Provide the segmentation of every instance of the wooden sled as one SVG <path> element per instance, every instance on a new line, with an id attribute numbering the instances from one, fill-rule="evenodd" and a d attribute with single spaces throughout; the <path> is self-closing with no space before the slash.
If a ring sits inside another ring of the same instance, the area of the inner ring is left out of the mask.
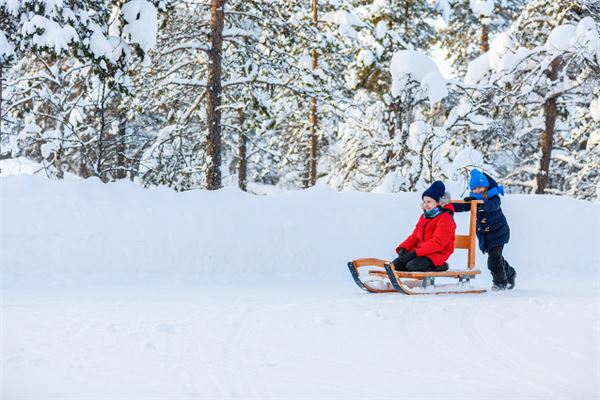
<path id="1" fill-rule="evenodd" d="M 368 292 L 375 293 L 400 292 L 410 295 L 425 294 L 449 294 L 472 293 L 485 293 L 485 289 L 471 288 L 470 283 L 477 275 L 482 274 L 480 270 L 475 269 L 476 241 L 476 217 L 477 207 L 473 206 L 470 211 L 469 235 L 456 235 L 454 245 L 455 249 L 464 249 L 468 251 L 468 257 L 467 268 L 462 270 L 450 269 L 446 271 L 434 272 L 417 272 L 395 271 L 391 262 L 382 259 L 370 258 L 359 259 L 348 262 L 348 267 L 355 282 L 360 288 Z M 454 284 L 436 284 L 435 278 L 443 278 L 458 279 Z M 369 279 L 362 280 L 359 271 L 360 267 L 365 269 Z M 452 203 L 466 203 L 461 200 L 453 200 Z M 472 201 L 471 203 L 483 203 L 480 201 Z"/>

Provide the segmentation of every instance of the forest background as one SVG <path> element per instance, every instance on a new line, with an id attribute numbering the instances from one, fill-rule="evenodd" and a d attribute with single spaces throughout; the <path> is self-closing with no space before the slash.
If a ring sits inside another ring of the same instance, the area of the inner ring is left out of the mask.
<path id="1" fill-rule="evenodd" d="M 84 177 L 95 176 L 105 182 L 128 179 L 145 186 L 166 185 L 176 190 L 213 189 L 234 185 L 253 193 L 263 184 L 288 189 L 307 188 L 321 181 L 338 189 L 370 191 L 382 186 L 393 192 L 418 190 L 437 179 L 462 180 L 468 167 L 479 167 L 491 173 L 513 193 L 550 193 L 589 199 L 600 198 L 600 2 L 595 0 L 405 0 L 279 0 L 134 0 L 128 1 L 0 0 L 0 159 L 29 159 L 39 164 L 39 171 L 59 180 L 68 173 Z"/>

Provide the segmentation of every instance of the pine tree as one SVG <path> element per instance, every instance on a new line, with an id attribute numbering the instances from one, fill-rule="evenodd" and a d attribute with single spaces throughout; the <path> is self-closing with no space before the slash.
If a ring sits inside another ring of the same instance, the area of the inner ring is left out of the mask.
<path id="1" fill-rule="evenodd" d="M 12 143 L 37 143 L 37 147 L 14 149 L 16 154 L 21 150 L 33 154 L 53 168 L 50 172 L 60 178 L 64 175 L 63 166 L 67 166 L 70 171 L 84 175 L 94 174 L 105 180 L 124 176 L 124 159 L 125 129 L 120 129 L 118 134 L 111 133 L 112 119 L 120 112 L 118 105 L 127 94 L 130 82 L 128 75 L 131 67 L 137 60 L 144 59 L 153 41 L 152 31 L 157 22 L 157 7 L 146 0 L 107 3 L 94 1 L 67 3 L 36 0 L 25 2 L 4 2 L 0 8 L 3 18 L 3 27 L 8 27 L 10 45 L 19 50 L 17 67 L 9 72 L 10 78 L 7 85 L 11 87 L 11 103 L 8 108 L 11 115 L 2 111 L 3 117 L 16 122 L 10 128 L 12 134 L 18 134 L 18 139 Z M 94 121 L 83 134 L 78 136 L 78 129 L 71 121 L 78 120 L 90 122 L 89 117 Z M 81 117 L 72 117 L 79 112 Z M 160 2 L 164 6 L 169 2 Z M 40 129 L 28 129 L 35 126 Z M 32 138 L 26 137 L 31 132 Z"/>
<path id="2" fill-rule="evenodd" d="M 494 6 L 487 15 L 474 12 L 473 7 L 477 11 L 483 11 L 478 8 L 472 6 L 474 0 L 453 0 L 451 4 L 447 25 L 440 29 L 440 44 L 446 54 L 446 58 L 450 61 L 459 77 L 464 77 L 469 62 L 489 50 L 489 40 L 497 34 L 506 30 L 527 2 L 523 0 L 498 0 L 490 1 Z"/>
<path id="3" fill-rule="evenodd" d="M 310 42 L 311 32 L 310 21 L 294 1 L 274 9 L 269 1 L 255 0 L 251 1 L 230 1 L 225 3 L 222 54 L 222 87 L 220 112 L 222 173 L 224 182 L 229 183 L 237 175 L 239 187 L 246 188 L 248 179 L 262 183 L 303 183 L 306 159 L 308 120 L 306 116 L 308 99 L 313 95 L 320 71 L 306 70 L 298 61 Z M 140 83 L 147 99 L 142 106 L 147 118 L 157 118 L 162 121 L 155 141 L 147 146 L 142 157 L 142 180 L 150 184 L 173 182 L 172 173 L 187 179 L 178 181 L 178 189 L 209 186 L 204 173 L 209 159 L 207 148 L 207 81 L 210 47 L 206 39 L 209 32 L 208 10 L 205 5 L 190 1 L 180 3 L 169 17 L 159 38 L 156 66 L 150 68 L 147 82 Z M 174 139 L 181 150 L 168 150 L 174 144 Z M 168 177 L 162 174 L 170 170 Z"/>
<path id="4" fill-rule="evenodd" d="M 598 22 L 591 17 L 599 15 L 585 1 L 564 1 L 555 3 L 550 7 L 543 1 L 534 1 L 525 9 L 510 31 L 497 37 L 487 58 L 477 62 L 487 60 L 490 73 L 481 80 L 470 97 L 472 104 L 478 104 L 483 129 L 476 129 L 473 123 L 469 128 L 469 140 L 486 156 L 488 164 L 497 166 L 503 181 L 515 190 L 540 193 L 563 193 L 572 191 L 566 182 L 575 182 L 571 174 L 578 174 L 583 164 L 577 166 L 576 157 L 570 158 L 564 156 L 564 151 L 583 151 L 582 146 L 571 139 L 579 109 L 589 109 L 592 99 L 590 95 L 598 85 L 599 70 L 597 48 Z M 566 159 L 571 160 L 569 175 L 566 175 Z M 480 64 L 471 64 L 470 69 L 482 68 Z"/>
<path id="5" fill-rule="evenodd" d="M 350 107 L 346 113 L 346 121 L 342 126 L 338 137 L 340 153 L 335 162 L 330 180 L 339 187 L 347 185 L 362 189 L 374 188 L 388 173 L 396 171 L 401 175 L 412 162 L 408 156 L 410 150 L 408 144 L 410 124 L 421 117 L 421 113 L 403 100 L 410 96 L 390 96 L 392 79 L 389 71 L 391 59 L 395 51 L 405 49 L 427 49 L 437 40 L 433 17 L 438 15 L 439 11 L 434 4 L 424 1 L 411 1 L 399 3 L 374 1 L 356 1 L 346 10 L 339 10 L 329 17 L 339 26 L 337 33 L 345 51 L 353 57 L 345 73 L 347 88 L 352 99 Z M 406 179 L 398 187 L 406 190 L 414 186 L 416 179 Z M 375 121 L 368 121 L 352 108 L 356 108 Z"/>

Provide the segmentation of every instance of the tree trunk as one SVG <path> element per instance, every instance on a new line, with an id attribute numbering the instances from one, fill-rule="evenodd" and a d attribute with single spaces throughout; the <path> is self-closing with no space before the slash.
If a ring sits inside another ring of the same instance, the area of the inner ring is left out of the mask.
<path id="1" fill-rule="evenodd" d="M 105 93 L 106 87 L 106 83 L 103 79 L 102 86 L 100 102 L 100 127 L 97 148 L 96 175 L 106 184 L 107 180 L 105 174 L 101 173 L 104 167 L 103 158 L 104 160 L 104 150 L 106 131 L 106 115 L 105 117 L 106 99 Z"/>
<path id="2" fill-rule="evenodd" d="M 210 20 L 211 32 L 210 36 L 211 46 L 209 53 L 208 88 L 208 103 L 207 112 L 208 130 L 207 153 L 207 189 L 212 190 L 220 189 L 222 183 L 221 172 L 221 109 L 220 111 L 222 90 L 221 73 L 223 36 L 222 36 L 224 21 L 224 6 L 225 0 L 211 0 L 211 22 Z"/>
<path id="3" fill-rule="evenodd" d="M 311 130 L 310 153 L 310 163 L 309 186 L 314 186 L 316 182 L 317 172 L 317 146 L 318 142 L 317 137 L 317 100 L 313 97 L 311 100 Z"/>
<path id="4" fill-rule="evenodd" d="M 555 95 L 547 99 L 544 104 L 545 124 L 545 130 L 542 134 L 540 144 L 542 155 L 540 162 L 540 168 L 536 178 L 537 186 L 535 194 L 543 194 L 548 186 L 549 178 L 549 170 L 551 158 L 551 153 L 553 145 L 553 140 L 555 132 L 555 126 L 557 114 L 557 96 Z M 552 81 L 556 81 L 558 77 L 558 72 L 560 64 L 560 59 L 557 58 L 552 61 L 548 75 Z"/>
<path id="5" fill-rule="evenodd" d="M 310 118 L 311 132 L 309 163 L 309 173 L 308 186 L 313 186 L 316 184 L 317 174 L 317 148 L 318 144 L 317 129 L 318 120 L 317 115 L 317 100 L 315 96 L 311 100 Z M 318 18 L 318 0 L 312 0 L 312 18 L 313 24 L 316 29 Z M 318 66 L 318 56 L 316 48 L 312 48 L 312 70 L 315 71 Z"/>
<path id="6" fill-rule="evenodd" d="M 386 126 L 387 126 L 388 136 L 390 140 L 390 148 L 387 152 L 386 159 L 386 167 L 385 174 L 391 172 L 396 169 L 390 164 L 396 155 L 392 148 L 393 148 L 393 142 L 396 135 L 396 126 L 397 114 L 399 111 L 399 104 L 397 100 L 392 100 L 391 104 L 387 104 L 387 109 L 384 115 Z"/>
<path id="7" fill-rule="evenodd" d="M 2 134 L 2 112 L 3 94 L 3 69 L 1 64 L 0 66 L 0 142 L 1 144 Z"/>
<path id="8" fill-rule="evenodd" d="M 3 135 L 2 128 L 2 116 L 3 94 L 3 68 L 1 64 L 0 67 L 0 160 L 8 159 L 12 158 L 12 156 L 10 148 L 8 149 L 2 149 L 2 133 Z"/>
<path id="9" fill-rule="evenodd" d="M 0 145 L 1 147 L 2 139 L 2 114 L 3 94 L 3 68 L 1 64 L 0 66 Z M 1 150 L 0 153 L 0 159 L 4 159 L 5 155 Z M 8 158 L 10 157 L 5 157 Z"/>
<path id="10" fill-rule="evenodd" d="M 126 178 L 126 168 L 127 168 L 125 155 L 126 147 L 125 140 L 126 142 L 126 135 L 127 121 L 126 117 L 125 112 L 121 110 L 118 113 L 119 123 L 117 145 L 116 153 L 117 153 L 116 159 L 117 169 L 115 173 L 115 179 L 122 179 Z"/>
<path id="11" fill-rule="evenodd" d="M 57 130 L 60 132 L 60 142 L 59 146 L 57 150 L 54 154 L 54 158 L 53 162 L 56 170 L 56 179 L 64 179 L 63 161 L 64 157 L 64 124 L 61 122 L 56 125 Z"/>
<path id="12" fill-rule="evenodd" d="M 487 21 L 487 17 L 481 17 L 480 19 L 482 27 L 481 34 L 481 38 L 480 49 L 482 54 L 488 51 L 489 51 L 489 27 Z"/>
<path id="13" fill-rule="evenodd" d="M 247 138 L 243 130 L 243 126 L 245 121 L 245 115 L 243 109 L 238 109 L 239 117 L 239 126 L 242 131 L 240 134 L 238 149 L 239 164 L 238 169 L 238 178 L 239 188 L 244 191 L 247 191 Z"/>

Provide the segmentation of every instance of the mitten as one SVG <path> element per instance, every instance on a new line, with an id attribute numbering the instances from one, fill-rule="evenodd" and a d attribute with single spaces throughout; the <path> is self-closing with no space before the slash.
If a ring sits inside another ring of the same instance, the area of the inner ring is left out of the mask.
<path id="1" fill-rule="evenodd" d="M 400 263 L 405 264 L 416 257 L 416 253 L 413 251 L 409 252 L 407 252 L 403 254 L 400 254 L 397 259 Z"/>
<path id="2" fill-rule="evenodd" d="M 399 261 L 399 258 L 397 258 L 393 260 L 392 263 L 394 265 L 394 269 L 397 271 L 401 271 L 404 270 L 403 265 L 404 264 Z"/>

